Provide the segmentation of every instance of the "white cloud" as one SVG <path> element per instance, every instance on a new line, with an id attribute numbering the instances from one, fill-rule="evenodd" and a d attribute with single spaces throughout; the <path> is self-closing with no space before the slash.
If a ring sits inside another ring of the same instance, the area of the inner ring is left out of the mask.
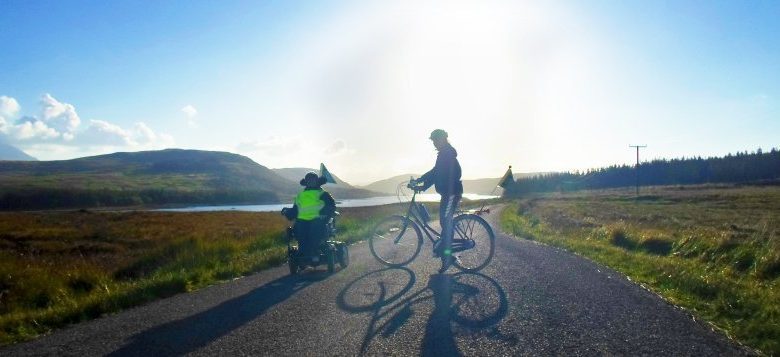
<path id="1" fill-rule="evenodd" d="M 187 125 L 192 128 L 196 128 L 199 126 L 197 120 L 196 122 L 195 118 L 198 114 L 197 110 L 194 106 L 190 105 L 186 105 L 185 107 L 181 108 L 181 110 L 184 114 L 186 118 Z"/>
<path id="2" fill-rule="evenodd" d="M 70 104 L 60 102 L 47 93 L 42 97 L 41 102 L 42 109 L 41 116 L 41 120 L 49 126 L 62 133 L 72 133 L 79 127 L 81 120 L 76 112 L 75 107 Z"/>
<path id="3" fill-rule="evenodd" d="M 157 139 L 157 134 L 143 122 L 135 123 L 134 131 L 134 135 L 137 142 L 146 144 L 147 143 L 154 143 Z"/>
<path id="4" fill-rule="evenodd" d="M 131 133 L 117 125 L 101 120 L 90 120 L 90 124 L 86 130 L 79 135 L 79 143 L 83 145 L 100 146 L 134 146 L 138 144 L 132 138 Z"/>
<path id="5" fill-rule="evenodd" d="M 12 126 L 8 130 L 8 134 L 9 134 L 16 139 L 21 140 L 38 139 L 47 140 L 60 138 L 62 135 L 54 129 L 47 126 L 44 122 L 37 120 L 25 120 L 29 118 L 23 118 L 23 120 Z"/>
<path id="6" fill-rule="evenodd" d="M 108 146 L 138 148 L 158 148 L 172 145 L 174 141 L 170 135 L 155 132 L 146 124 L 142 122 L 136 123 L 132 129 L 125 129 L 120 126 L 101 120 L 90 120 L 90 125 L 84 132 L 79 134 L 78 141 L 79 145 L 94 146 Z"/>
<path id="7" fill-rule="evenodd" d="M 73 139 L 81 121 L 73 105 L 58 101 L 49 94 L 45 94 L 40 100 L 41 108 L 40 116 L 25 116 L 14 122 L 10 121 L 17 116 L 21 108 L 17 101 L 13 98 L 5 96 L 0 97 L 0 132 L 6 135 L 8 140 L 25 143 L 42 142 L 59 140 L 68 142 Z"/>
<path id="8" fill-rule="evenodd" d="M 59 101 L 49 94 L 45 94 L 40 101 L 41 108 L 39 116 L 24 116 L 12 123 L 9 119 L 16 118 L 21 108 L 14 98 L 4 96 L 0 97 L 0 132 L 9 142 L 32 153 L 42 159 L 61 159 L 60 153 L 97 154 L 129 149 L 134 150 L 163 148 L 172 146 L 175 142 L 172 136 L 162 133 L 158 133 L 145 123 L 139 121 L 129 128 L 104 120 L 90 120 L 85 129 L 82 125 L 82 121 L 73 105 Z"/>
<path id="9" fill-rule="evenodd" d="M 180 110 L 189 118 L 192 118 L 196 116 L 198 113 L 198 111 L 192 105 L 188 105 L 184 107 Z"/>
<path id="10" fill-rule="evenodd" d="M 140 145 L 145 145 L 154 148 L 159 148 L 171 146 L 174 144 L 174 140 L 172 136 L 164 133 L 157 133 L 146 124 L 142 122 L 139 122 L 135 124 L 132 134 L 131 134 L 134 141 Z"/>
<path id="11" fill-rule="evenodd" d="M 0 133 L 7 133 L 10 128 L 9 122 L 17 115 L 20 110 L 20 107 L 18 103 L 14 98 L 6 96 L 0 96 Z"/>
<path id="12" fill-rule="evenodd" d="M 0 96 L 0 118 L 4 119 L 9 120 L 15 117 L 20 110 L 20 106 L 15 98 L 10 97 L 6 96 Z"/>

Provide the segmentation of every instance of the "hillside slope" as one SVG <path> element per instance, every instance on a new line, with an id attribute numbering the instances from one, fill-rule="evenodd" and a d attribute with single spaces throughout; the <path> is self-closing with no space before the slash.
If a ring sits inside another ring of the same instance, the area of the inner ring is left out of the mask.
<path id="1" fill-rule="evenodd" d="M 0 160 L 5 160 L 28 161 L 33 161 L 38 160 L 23 151 L 11 145 L 4 143 L 0 142 Z"/>
<path id="2" fill-rule="evenodd" d="M 340 178 L 332 173 L 331 174 L 337 183 L 333 184 L 327 184 L 324 188 L 334 196 L 337 200 L 355 198 L 361 198 L 379 196 L 383 194 L 383 193 L 356 187 L 344 181 Z M 308 168 L 280 168 L 271 170 L 284 178 L 298 184 L 305 174 L 311 171 L 320 174 L 319 170 Z"/>
<path id="3" fill-rule="evenodd" d="M 499 189 L 494 190 L 500 179 L 500 177 L 494 178 L 487 178 L 466 180 L 462 180 L 464 188 L 464 192 L 487 195 L 490 194 L 499 194 L 503 191 Z M 406 182 L 412 177 L 418 178 L 422 174 L 403 174 L 375 182 L 361 187 L 368 190 L 390 194 L 395 194 L 398 184 Z M 517 173 L 513 175 L 516 180 L 521 178 L 532 177 L 541 173 Z"/>
<path id="4" fill-rule="evenodd" d="M 319 175 L 320 173 L 318 169 L 306 168 L 299 167 L 301 168 L 282 168 L 270 169 L 275 173 L 284 178 L 293 182 L 298 182 L 304 177 L 306 173 L 310 172 L 314 172 Z M 348 183 L 344 181 L 333 173 L 331 173 L 336 182 L 336 184 L 347 188 L 352 188 L 353 186 Z"/>
<path id="5" fill-rule="evenodd" d="M 89 207 L 145 204 L 192 203 L 254 203 L 277 202 L 289 199 L 297 190 L 297 184 L 283 178 L 272 171 L 246 157 L 232 153 L 175 149 L 168 150 L 112 154 L 58 161 L 22 162 L 18 161 L 0 162 L 0 209 L 23 209 L 69 207 Z"/>
<path id="6" fill-rule="evenodd" d="M 394 176 L 383 180 L 377 181 L 367 185 L 360 187 L 365 189 L 377 192 L 381 192 L 387 194 L 396 194 L 397 186 L 401 183 L 406 182 L 412 177 L 418 178 L 422 174 L 402 174 L 400 175 Z"/>

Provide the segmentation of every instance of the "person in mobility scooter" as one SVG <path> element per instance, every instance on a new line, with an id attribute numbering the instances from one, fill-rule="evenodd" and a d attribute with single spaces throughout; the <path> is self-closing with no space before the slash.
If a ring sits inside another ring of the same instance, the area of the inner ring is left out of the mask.
<path id="1" fill-rule="evenodd" d="M 307 266 L 315 267 L 322 264 L 327 264 L 328 272 L 334 272 L 336 261 L 343 268 L 347 267 L 349 260 L 347 244 L 335 240 L 335 219 L 338 215 L 333 197 L 321 187 L 327 180 L 323 177 L 319 177 L 315 172 L 308 172 L 300 182 L 305 188 L 296 196 L 293 208 L 282 208 L 282 215 L 295 223 L 287 229 L 288 257 L 288 263 L 291 274 L 296 274 Z M 292 245 L 293 238 L 299 242 L 297 247 Z"/>

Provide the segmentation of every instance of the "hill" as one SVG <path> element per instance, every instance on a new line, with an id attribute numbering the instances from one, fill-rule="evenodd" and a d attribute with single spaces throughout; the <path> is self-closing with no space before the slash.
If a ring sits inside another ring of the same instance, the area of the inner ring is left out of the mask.
<path id="1" fill-rule="evenodd" d="M 36 161 L 37 159 L 27 154 L 23 151 L 11 145 L 4 143 L 0 142 L 0 160 L 26 161 Z"/>
<path id="2" fill-rule="evenodd" d="M 31 162 L 11 161 L 0 162 L 0 209 L 36 209 L 78 207 L 92 207 L 173 204 L 250 204 L 286 202 L 292 199 L 299 189 L 297 182 L 290 181 L 246 157 L 231 153 L 194 150 L 169 149 L 160 151 L 126 152 L 67 160 Z M 355 196 L 366 195 L 361 190 Z"/>
<path id="3" fill-rule="evenodd" d="M 398 184 L 408 181 L 411 176 L 416 178 L 420 176 L 420 174 L 402 174 L 386 179 L 374 182 L 370 184 L 360 187 L 367 190 L 388 194 L 395 195 Z"/>
<path id="4" fill-rule="evenodd" d="M 495 178 L 487 178 L 467 180 L 463 180 L 464 192 L 487 195 L 488 194 L 501 194 L 501 189 L 494 190 L 500 179 L 500 177 Z M 407 182 L 411 176 L 417 178 L 421 174 L 405 174 L 378 181 L 362 187 L 369 190 L 389 194 L 395 194 L 399 183 Z M 518 179 L 542 175 L 542 173 L 517 173 L 513 175 L 516 180 Z"/>
<path id="5" fill-rule="evenodd" d="M 298 182 L 304 177 L 306 173 L 313 171 L 319 175 L 320 173 L 318 169 L 306 168 L 277 168 L 271 170 L 282 177 L 286 179 L 294 182 Z M 332 173 L 331 174 L 337 183 L 335 184 L 348 188 L 352 188 L 353 186 L 339 178 L 339 177 Z"/>
<path id="6" fill-rule="evenodd" d="M 324 188 L 335 196 L 336 200 L 350 198 L 360 198 L 377 196 L 382 195 L 382 193 L 356 187 L 344 181 L 333 173 L 331 173 L 336 182 L 335 184 L 327 184 Z M 278 175 L 297 184 L 304 177 L 306 173 L 313 171 L 319 175 L 320 173 L 318 169 L 304 168 L 279 168 L 277 169 L 271 169 Z"/>

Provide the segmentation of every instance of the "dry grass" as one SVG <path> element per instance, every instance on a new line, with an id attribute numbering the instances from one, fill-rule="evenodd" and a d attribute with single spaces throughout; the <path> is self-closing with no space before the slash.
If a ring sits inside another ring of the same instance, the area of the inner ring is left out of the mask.
<path id="1" fill-rule="evenodd" d="M 85 320 L 163 297 L 199 288 L 218 281 L 248 274 L 284 262 L 286 250 L 284 231 L 289 223 L 277 212 L 210 212 L 186 213 L 134 211 L 125 212 L 70 211 L 63 212 L 0 213 L 0 345 L 22 341 L 66 324 Z M 342 215 L 338 225 L 340 239 L 351 242 L 363 239 L 369 227 L 380 217 L 400 211 L 400 206 L 390 206 L 341 209 Z"/>

